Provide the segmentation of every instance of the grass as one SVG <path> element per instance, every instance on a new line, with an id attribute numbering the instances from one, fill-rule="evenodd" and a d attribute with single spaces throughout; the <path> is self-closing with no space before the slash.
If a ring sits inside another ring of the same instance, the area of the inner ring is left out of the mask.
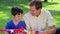
<path id="1" fill-rule="evenodd" d="M 29 10 L 29 5 L 28 7 L 29 1 L 30 0 L 24 0 L 26 1 L 22 0 L 7 0 L 3 1 L 5 0 L 0 0 L 0 28 L 5 28 L 6 22 L 11 19 L 12 19 L 11 13 L 10 12 L 12 7 L 15 6 L 19 6 L 24 10 L 24 14 L 28 12 Z M 49 10 L 51 13 L 54 19 L 54 24 L 55 22 L 56 27 L 60 27 L 60 6 L 59 8 L 60 4 L 60 0 L 52 0 L 54 1 L 49 0 L 48 2 L 42 2 L 43 4 L 43 9 Z M 0 33 L 1 34 L 2 34 L 4 33 Z"/>

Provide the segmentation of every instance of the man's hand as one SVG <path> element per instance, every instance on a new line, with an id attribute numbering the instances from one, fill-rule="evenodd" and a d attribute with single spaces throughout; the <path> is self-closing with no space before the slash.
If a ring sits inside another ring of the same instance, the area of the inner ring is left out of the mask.
<path id="1" fill-rule="evenodd" d="M 55 34 L 56 32 L 56 30 L 53 26 L 50 30 L 40 31 L 39 34 Z"/>
<path id="2" fill-rule="evenodd" d="M 40 32 L 38 33 L 40 34 L 48 34 L 47 31 L 42 31 Z"/>

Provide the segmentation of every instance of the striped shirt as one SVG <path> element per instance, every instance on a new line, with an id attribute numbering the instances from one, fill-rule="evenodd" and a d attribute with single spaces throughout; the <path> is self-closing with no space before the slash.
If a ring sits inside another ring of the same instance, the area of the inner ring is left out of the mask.
<path id="1" fill-rule="evenodd" d="M 39 31 L 44 30 L 46 30 L 46 27 L 49 26 L 53 26 L 54 25 L 53 21 L 53 17 L 52 16 L 48 10 L 41 10 L 41 14 L 37 17 L 36 16 L 32 16 L 30 12 L 29 12 L 24 15 L 24 19 L 27 26 L 27 29 L 36 30 L 38 29 Z"/>

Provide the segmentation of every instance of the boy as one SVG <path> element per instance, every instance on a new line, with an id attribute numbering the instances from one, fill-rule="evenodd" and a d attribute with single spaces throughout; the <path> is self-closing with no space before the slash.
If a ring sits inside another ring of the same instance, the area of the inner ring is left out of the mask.
<path id="1" fill-rule="evenodd" d="M 26 29 L 26 25 L 25 22 L 21 20 L 22 18 L 23 10 L 22 9 L 17 7 L 13 7 L 11 10 L 11 13 L 13 17 L 13 19 L 7 22 L 6 27 L 6 29 L 18 29 L 22 27 L 24 27 L 24 29 Z M 10 31 L 9 34 L 11 33 Z"/>

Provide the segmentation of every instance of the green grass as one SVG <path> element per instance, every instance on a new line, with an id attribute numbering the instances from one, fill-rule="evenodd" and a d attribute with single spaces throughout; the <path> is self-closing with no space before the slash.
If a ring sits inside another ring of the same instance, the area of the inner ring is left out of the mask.
<path id="1" fill-rule="evenodd" d="M 3 1 L 5 0 L 0 0 L 0 28 L 5 28 L 6 22 L 11 19 L 12 19 L 11 13 L 10 12 L 12 7 L 15 6 L 19 6 L 24 10 L 24 14 L 28 12 L 29 11 L 29 7 L 28 3 L 29 5 L 29 0 L 24 0 L 26 1 L 22 0 L 7 0 Z M 60 0 L 52 0 L 54 1 L 49 0 L 48 2 L 42 2 L 43 4 L 43 9 L 46 9 L 50 11 L 54 19 L 54 24 L 55 22 L 56 27 L 60 27 L 60 6 L 59 8 L 60 4 Z M 1 34 L 2 34 L 4 33 L 0 33 Z"/>

